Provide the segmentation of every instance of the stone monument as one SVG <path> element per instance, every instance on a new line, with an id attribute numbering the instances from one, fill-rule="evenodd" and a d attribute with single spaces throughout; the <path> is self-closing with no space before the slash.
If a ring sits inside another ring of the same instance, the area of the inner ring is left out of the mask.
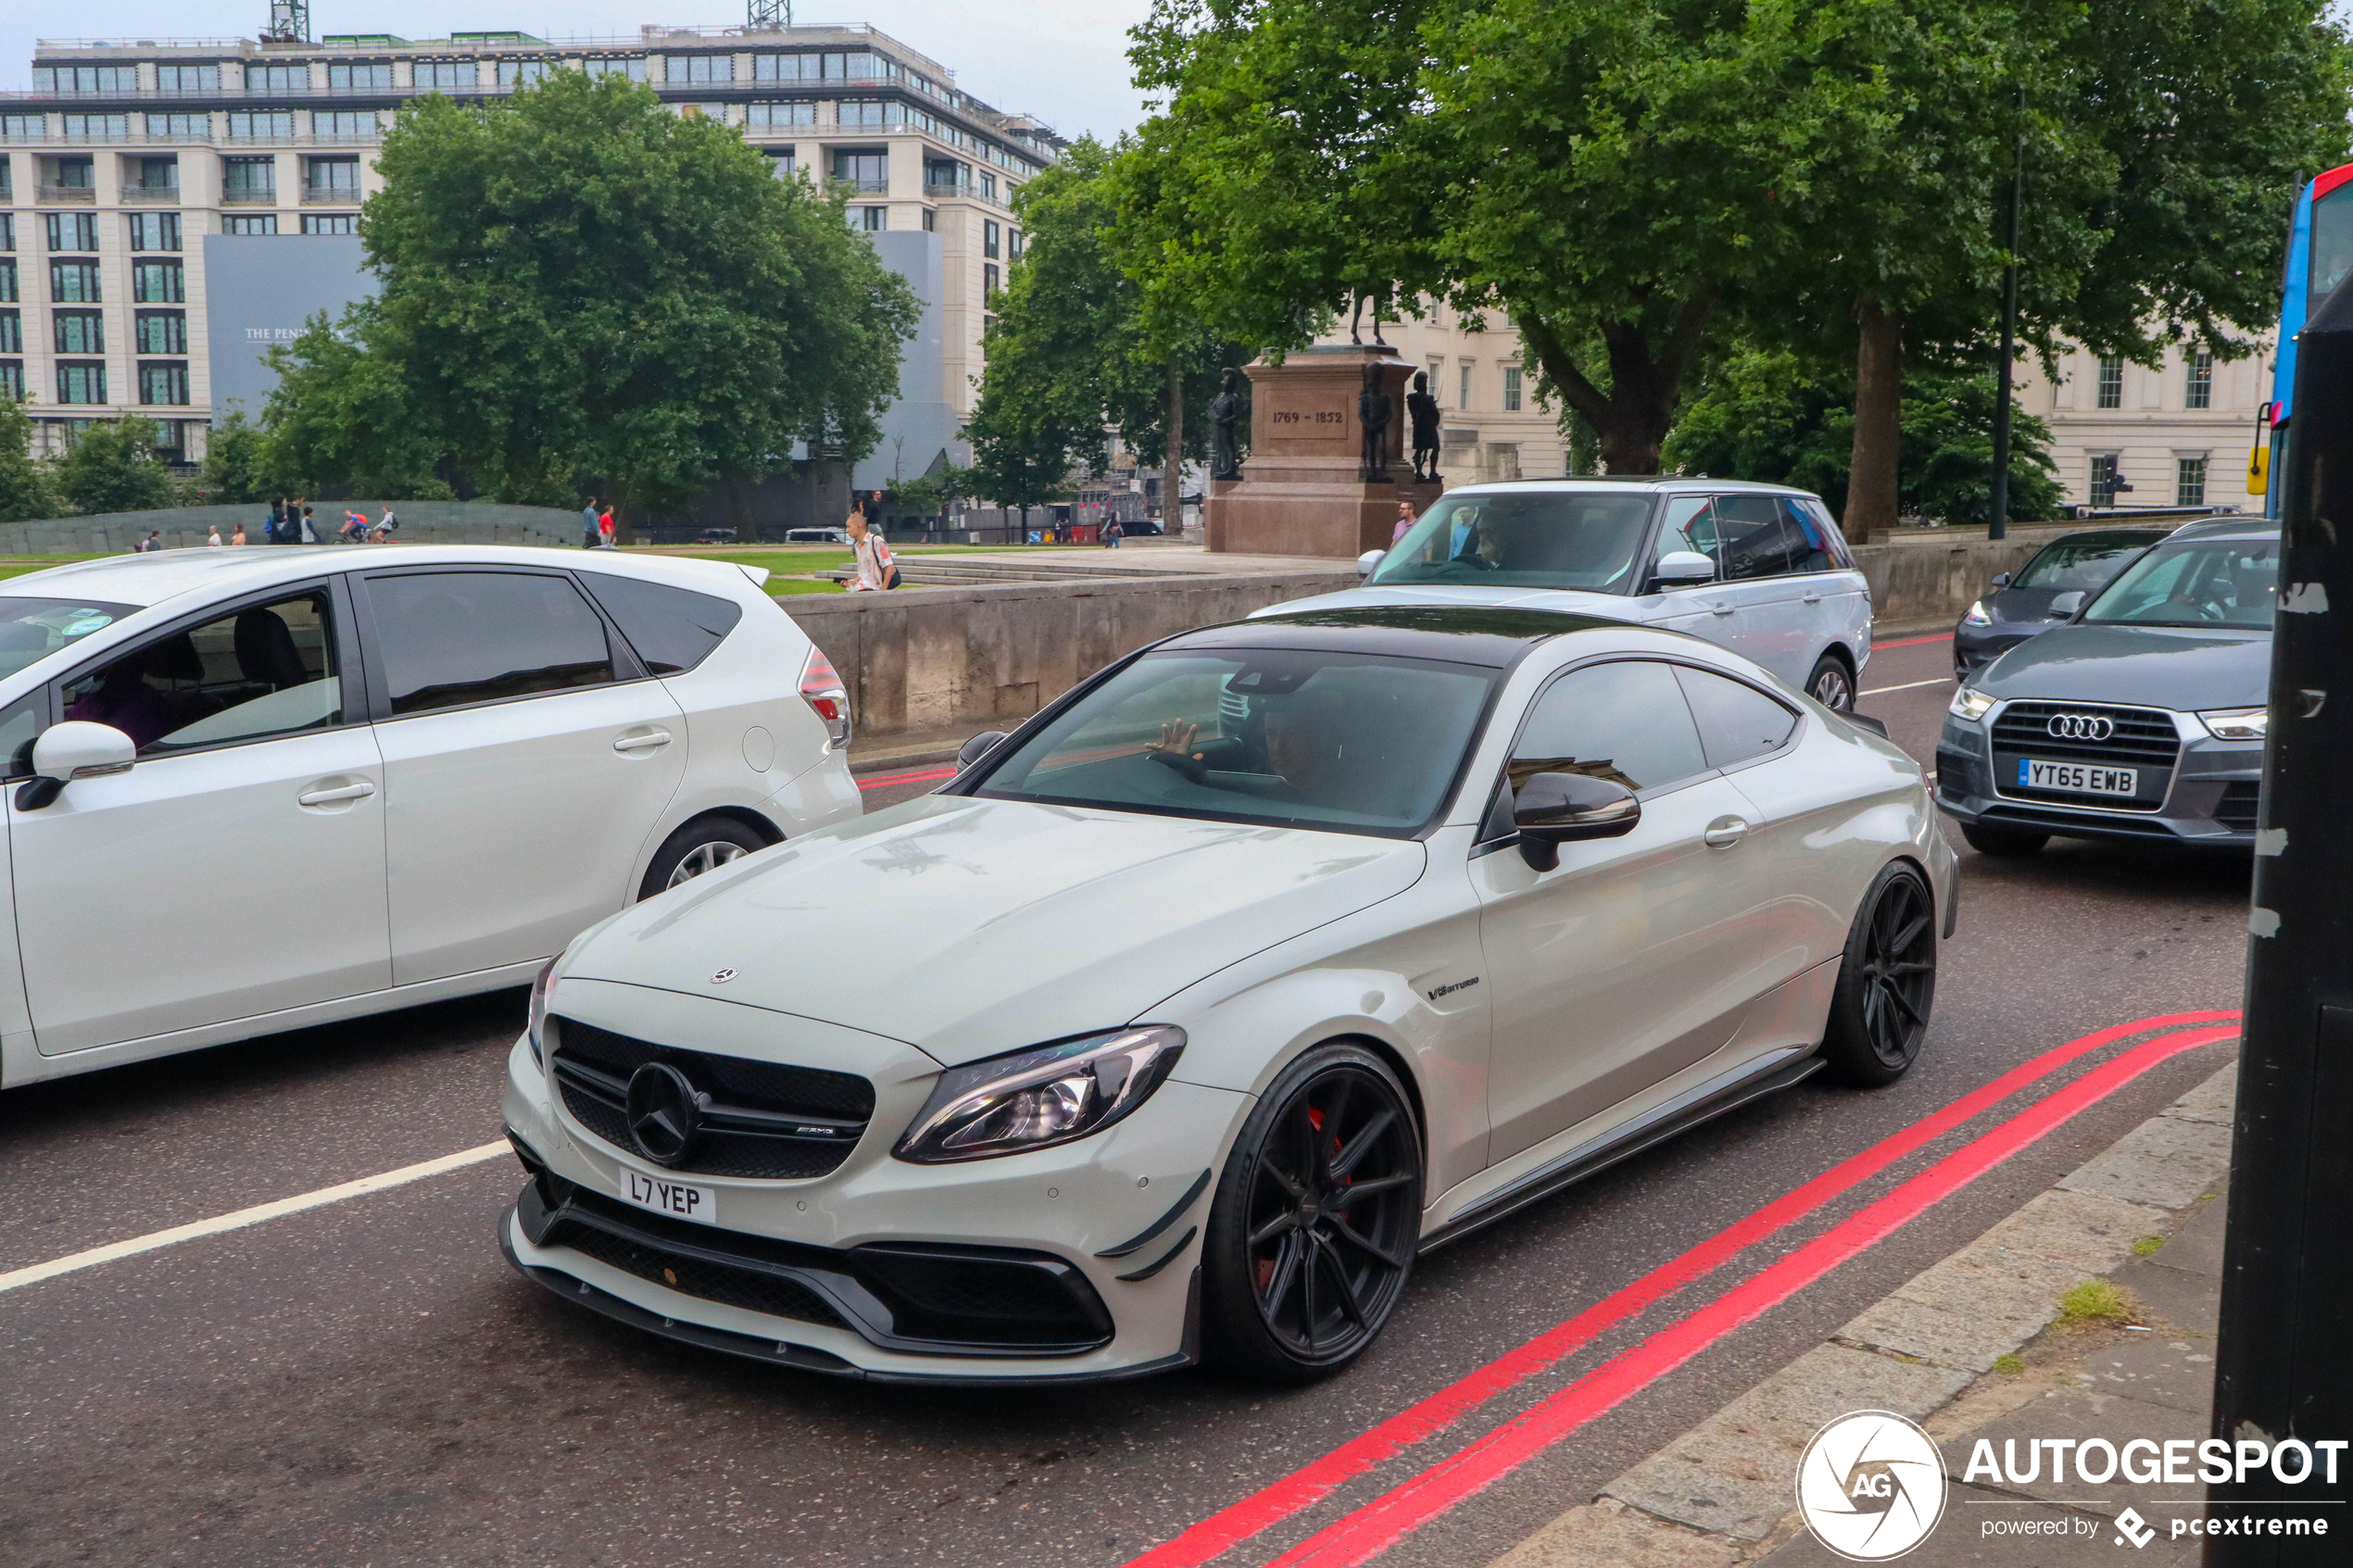
<path id="1" fill-rule="evenodd" d="M 1390 544 L 1401 499 L 1423 509 L 1441 493 L 1439 484 L 1415 482 L 1403 460 L 1404 420 L 1396 417 L 1411 368 L 1384 345 L 1318 345 L 1291 352 L 1279 366 L 1262 361 L 1247 367 L 1252 387 L 1250 459 L 1244 478 L 1213 481 L 1206 508 L 1205 539 L 1210 551 L 1347 558 Z"/>

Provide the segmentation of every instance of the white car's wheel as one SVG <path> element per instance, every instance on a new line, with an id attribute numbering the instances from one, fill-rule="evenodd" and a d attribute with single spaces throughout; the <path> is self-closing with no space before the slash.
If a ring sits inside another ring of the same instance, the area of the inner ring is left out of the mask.
<path id="1" fill-rule="evenodd" d="M 1836 712 L 1852 712 L 1856 696 L 1854 678 L 1844 661 L 1836 653 L 1825 653 L 1817 662 L 1807 680 L 1806 692 L 1825 707 Z"/>
<path id="2" fill-rule="evenodd" d="M 671 834 L 657 851 L 641 884 L 639 899 L 654 897 L 766 846 L 762 837 L 748 825 L 733 818 L 709 817 L 686 823 Z"/>

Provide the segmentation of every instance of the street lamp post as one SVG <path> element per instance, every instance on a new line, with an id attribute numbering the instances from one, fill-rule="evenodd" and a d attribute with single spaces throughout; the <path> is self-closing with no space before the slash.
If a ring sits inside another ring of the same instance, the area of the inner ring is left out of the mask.
<path id="1" fill-rule="evenodd" d="M 2353 758 L 2353 532 L 2334 521 L 2353 517 L 2353 282 L 2338 286 L 2299 335 L 2270 689 L 2269 729 L 2257 851 L 2211 1436 L 2232 1443 L 2353 1439 L 2353 1248 L 2347 1247 L 2345 1219 L 2353 1169 L 2353 844 L 2340 805 Z M 2328 1516 L 2328 1535 L 2210 1534 L 2204 1557 L 2208 1568 L 2264 1568 L 2345 1563 L 2353 1520 L 2314 1502 L 2344 1499 L 2353 1488 L 2353 1463 L 2289 1484 L 2271 1467 L 2241 1471 L 2208 1491 L 2216 1514 Z"/>

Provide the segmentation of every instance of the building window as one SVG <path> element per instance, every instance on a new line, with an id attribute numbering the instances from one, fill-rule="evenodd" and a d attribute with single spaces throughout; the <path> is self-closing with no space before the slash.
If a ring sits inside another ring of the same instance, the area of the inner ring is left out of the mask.
<path id="1" fill-rule="evenodd" d="M 2186 366 L 2185 408 L 2189 409 L 2207 409 L 2212 408 L 2213 356 L 2210 350 L 2201 349 L 2191 352 Z"/>
<path id="2" fill-rule="evenodd" d="M 2177 458 L 2176 506 L 2183 507 L 2206 506 L 2208 458 L 2204 456 Z"/>
<path id="3" fill-rule="evenodd" d="M 157 67 L 157 91 L 163 93 L 216 93 L 220 89 L 220 68 L 217 64 L 189 65 L 164 64 Z"/>
<path id="4" fill-rule="evenodd" d="M 837 182 L 846 185 L 855 194 L 888 194 L 887 154 L 881 152 L 837 151 L 834 156 L 833 180 Z"/>
<path id="5" fill-rule="evenodd" d="M 921 210 L 921 227 L 924 232 L 936 232 L 936 209 L 925 207 Z"/>
<path id="6" fill-rule="evenodd" d="M 51 299 L 59 303 L 100 303 L 100 266 L 94 262 L 51 262 Z"/>
<path id="7" fill-rule="evenodd" d="M 395 84 L 393 65 L 389 62 L 333 64 L 328 66 L 328 84 L 331 91 L 348 90 L 381 90 L 392 88 Z"/>
<path id="8" fill-rule="evenodd" d="M 647 60 L 643 57 L 615 57 L 595 56 L 582 59 L 579 63 L 581 69 L 591 77 L 620 75 L 632 82 L 645 82 L 647 75 Z"/>
<path id="9" fill-rule="evenodd" d="M 0 361 L 0 393 L 19 403 L 25 401 L 25 383 L 22 361 Z"/>
<path id="10" fill-rule="evenodd" d="M 15 309 L 0 310 L 0 353 L 19 354 L 22 352 L 20 312 Z"/>
<path id="11" fill-rule="evenodd" d="M 178 188 L 178 159 L 176 155 L 155 156 L 139 158 L 136 189 L 142 192 L 176 195 Z"/>
<path id="12" fill-rule="evenodd" d="M 313 113 L 314 132 L 321 137 L 360 139 L 372 139 L 380 133 L 380 123 L 375 110 L 336 110 Z"/>
<path id="13" fill-rule="evenodd" d="M 1000 268 L 993 264 L 983 264 L 984 300 L 993 299 L 1000 288 Z"/>
<path id="14" fill-rule="evenodd" d="M 210 116 L 199 113 L 178 113 L 152 114 L 146 116 L 147 132 L 151 138 L 195 139 L 200 140 L 208 138 L 210 133 Z"/>
<path id="15" fill-rule="evenodd" d="M 0 252 L 11 252 L 15 250 L 15 220 L 12 213 L 0 212 Z"/>
<path id="16" fill-rule="evenodd" d="M 135 352 L 149 355 L 182 355 L 187 352 L 184 311 L 177 310 L 143 310 L 134 314 Z"/>
<path id="17" fill-rule="evenodd" d="M 268 198 L 274 195 L 275 159 L 267 157 L 224 159 L 223 195 L 233 199 Z"/>
<path id="18" fill-rule="evenodd" d="M 102 312 L 61 309 L 53 312 L 53 347 L 57 354 L 97 355 L 105 352 Z"/>
<path id="19" fill-rule="evenodd" d="M 2102 409 L 2120 408 L 2121 404 L 2122 376 L 2122 356 L 2110 354 L 2098 357 L 2095 406 Z"/>
<path id="20" fill-rule="evenodd" d="M 137 68 L 130 65 L 76 66 L 34 67 L 33 84 L 35 92 L 49 94 L 132 94 L 138 91 Z"/>
<path id="21" fill-rule="evenodd" d="M 1017 260 L 1024 255 L 1024 234 L 1019 229 L 1008 229 L 1008 259 Z"/>
<path id="22" fill-rule="evenodd" d="M 875 128 L 898 123 L 897 106 L 876 101 L 842 101 L 837 104 L 837 123 L 841 126 L 854 128 Z"/>
<path id="23" fill-rule="evenodd" d="M 2119 458 L 2117 454 L 2094 454 L 2089 458 L 2090 474 L 2089 495 L 2091 506 L 2104 508 L 2114 505 L 2119 479 Z"/>
<path id="24" fill-rule="evenodd" d="M 184 361 L 142 361 L 138 367 L 140 402 L 144 405 L 182 406 L 189 402 L 187 367 Z"/>
<path id="25" fill-rule="evenodd" d="M 474 60 L 458 61 L 418 61 L 414 67 L 414 83 L 420 91 L 454 88 L 470 88 L 478 85 L 478 66 Z"/>
<path id="26" fill-rule="evenodd" d="M 814 125 L 816 121 L 815 103 L 753 103 L 748 106 L 747 125 L 753 129 Z"/>
<path id="27" fill-rule="evenodd" d="M 68 405 L 103 405 L 107 402 L 106 368 L 103 361 L 88 362 L 58 361 L 56 367 L 57 402 Z"/>
<path id="28" fill-rule="evenodd" d="M 89 156 L 61 156 L 51 160 L 54 183 L 61 189 L 94 189 L 94 161 Z"/>
<path id="29" fill-rule="evenodd" d="M 522 60 L 502 59 L 496 63 L 496 80 L 499 85 L 528 87 L 544 82 L 550 68 L 550 62 L 544 60 Z"/>
<path id="30" fill-rule="evenodd" d="M 1503 409 L 1508 412 L 1519 412 L 1522 408 L 1522 366 L 1508 365 L 1503 368 Z"/>
<path id="31" fill-rule="evenodd" d="M 225 115 L 227 137 L 232 140 L 290 139 L 295 134 L 293 111 L 230 111 Z"/>
<path id="32" fill-rule="evenodd" d="M 31 140 L 43 140 L 46 133 L 46 116 L 42 114 L 0 114 L 0 138 Z"/>
<path id="33" fill-rule="evenodd" d="M 248 94 L 275 94 L 308 92 L 311 84 L 310 67 L 307 64 L 274 64 L 248 63 L 245 69 L 245 84 Z"/>
<path id="34" fill-rule="evenodd" d="M 19 298 L 17 264 L 13 258 L 0 258 L 0 301 L 15 302 Z"/>
<path id="35" fill-rule="evenodd" d="M 128 214 L 130 247 L 133 252 L 177 252 L 182 249 L 181 215 L 177 213 L 148 213 Z"/>
<path id="36" fill-rule="evenodd" d="M 238 236 L 274 235 L 279 232 L 276 214 L 259 214 L 256 215 L 223 215 L 223 234 Z"/>
<path id="37" fill-rule="evenodd" d="M 301 223 L 301 232 L 306 234 L 353 235 L 357 233 L 357 214 L 303 214 Z"/>
<path id="38" fill-rule="evenodd" d="M 1457 408 L 1468 410 L 1472 406 L 1471 383 L 1472 380 L 1472 366 L 1467 360 L 1458 364 L 1458 395 Z"/>
<path id="39" fill-rule="evenodd" d="M 847 207 L 848 220 L 850 228 L 862 232 L 882 232 L 887 229 L 887 207 L 879 206 L 865 206 Z"/>
<path id="40" fill-rule="evenodd" d="M 65 134 L 69 139 L 84 140 L 123 140 L 130 136 L 130 117 L 126 114 L 84 114 L 68 113 L 61 117 Z"/>
<path id="41" fill-rule="evenodd" d="M 98 248 L 96 214 L 50 214 L 45 216 L 48 247 L 52 252 L 95 252 Z"/>
<path id="42" fill-rule="evenodd" d="M 183 264 L 178 260 L 138 261 L 132 266 L 132 298 L 135 303 L 181 303 L 184 301 L 184 280 Z"/>
<path id="43" fill-rule="evenodd" d="M 665 81 L 673 83 L 725 82 L 733 80 L 733 58 L 731 54 L 669 56 L 665 61 Z"/>
<path id="44" fill-rule="evenodd" d="M 983 255 L 992 259 L 1000 256 L 1000 225 L 994 220 L 983 220 Z"/>
<path id="45" fill-rule="evenodd" d="M 772 175 L 779 179 L 789 177 L 797 170 L 796 150 L 791 144 L 783 147 L 764 149 L 762 154 L 770 160 Z"/>
<path id="46" fill-rule="evenodd" d="M 1430 395 L 1441 404 L 1445 388 L 1443 374 L 1444 366 L 1442 359 L 1431 357 L 1427 362 L 1428 385 Z"/>
<path id="47" fill-rule="evenodd" d="M 359 159 L 355 156 L 312 157 L 306 159 L 306 194 L 307 197 L 355 202 L 359 199 Z"/>

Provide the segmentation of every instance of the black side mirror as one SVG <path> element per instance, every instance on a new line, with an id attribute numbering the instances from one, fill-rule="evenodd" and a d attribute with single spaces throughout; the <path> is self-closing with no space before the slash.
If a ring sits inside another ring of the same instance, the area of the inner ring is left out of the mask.
<path id="1" fill-rule="evenodd" d="M 54 803 L 63 790 L 66 781 L 55 777 L 36 775 L 24 781 L 18 788 L 14 799 L 15 809 L 23 811 L 42 809 Z"/>
<path id="2" fill-rule="evenodd" d="M 1994 575 L 1991 581 L 1991 586 L 1996 589 L 2004 588 L 2009 585 L 2012 580 L 2012 574 L 2007 571 Z"/>
<path id="3" fill-rule="evenodd" d="M 973 736 L 960 748 L 957 759 L 959 769 L 968 768 L 983 759 L 1000 743 L 1007 738 L 1007 732 L 990 731 Z"/>
<path id="4" fill-rule="evenodd" d="M 1548 772 L 1533 775 L 1514 793 L 1514 822 L 1523 858 L 1535 871 L 1550 871 L 1558 864 L 1558 847 L 1561 843 L 1621 836 L 1640 822 L 1641 806 L 1633 792 L 1617 783 L 1587 775 Z"/>

